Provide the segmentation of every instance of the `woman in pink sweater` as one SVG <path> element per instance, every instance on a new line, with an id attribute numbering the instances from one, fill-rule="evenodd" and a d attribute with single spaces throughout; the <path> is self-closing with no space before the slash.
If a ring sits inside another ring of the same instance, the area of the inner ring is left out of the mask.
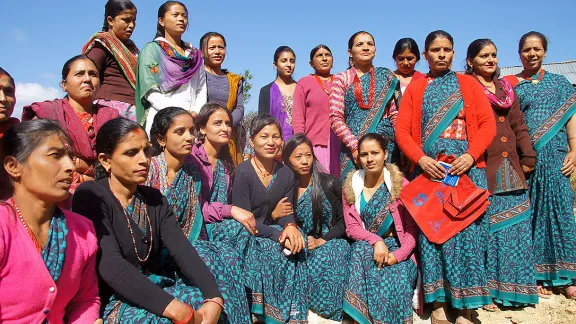
<path id="1" fill-rule="evenodd" d="M 71 158 L 71 142 L 56 122 L 44 118 L 18 124 L 4 134 L 4 167 L 14 187 L 13 196 L 0 204 L 0 323 L 98 323 L 100 304 L 95 263 L 98 247 L 94 228 L 89 220 L 77 214 L 58 208 L 57 204 L 68 198 L 75 166 Z"/>
<path id="2" fill-rule="evenodd" d="M 336 135 L 331 131 L 331 125 L 329 117 L 330 111 L 330 94 L 334 77 L 331 73 L 333 63 L 333 59 L 331 51 L 326 45 L 318 45 L 310 52 L 310 63 L 315 73 L 300 79 L 297 84 L 294 94 L 294 102 L 292 115 L 294 133 L 304 133 L 311 141 L 313 145 L 313 150 L 315 155 L 322 166 L 326 171 L 336 176 L 340 176 L 339 161 L 340 141 Z"/>

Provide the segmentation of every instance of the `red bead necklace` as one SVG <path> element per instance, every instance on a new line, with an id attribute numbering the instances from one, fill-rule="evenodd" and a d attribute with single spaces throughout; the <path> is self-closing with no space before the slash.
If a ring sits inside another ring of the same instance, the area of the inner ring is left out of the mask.
<path id="1" fill-rule="evenodd" d="M 521 76 L 526 80 L 530 81 L 534 84 L 537 84 L 543 79 L 544 75 L 545 74 L 543 69 L 539 69 L 541 70 L 537 73 L 541 74 L 539 75 L 538 79 L 532 79 L 532 77 L 526 75 L 524 71 L 521 72 Z"/>
<path id="2" fill-rule="evenodd" d="M 322 80 L 318 75 L 314 75 L 315 78 L 318 83 L 324 92 L 328 95 L 330 95 L 329 91 L 326 88 L 323 81 Z M 329 83 L 331 84 L 334 80 L 334 76 L 332 75 L 330 75 L 330 79 Z"/>
<path id="3" fill-rule="evenodd" d="M 36 248 L 39 253 L 42 253 L 43 249 L 43 248 L 34 234 L 24 219 L 22 214 L 17 205 L 15 202 L 14 198 L 12 198 L 12 204 L 14 207 L 16 211 L 21 222 L 25 228 L 26 231 L 32 240 Z"/>
<path id="4" fill-rule="evenodd" d="M 370 109 L 373 104 L 375 93 L 375 75 L 374 66 L 370 70 L 370 85 L 368 102 L 365 104 L 362 87 L 360 80 L 357 74 L 355 74 L 354 79 L 354 92 L 356 100 L 360 108 L 365 109 Z"/>

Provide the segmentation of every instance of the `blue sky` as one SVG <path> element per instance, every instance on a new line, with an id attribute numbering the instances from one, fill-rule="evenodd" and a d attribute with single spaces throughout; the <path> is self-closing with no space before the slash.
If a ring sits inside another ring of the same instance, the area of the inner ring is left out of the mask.
<path id="1" fill-rule="evenodd" d="M 358 30 L 367 30 L 374 35 L 377 48 L 376 65 L 394 68 L 391 52 L 396 41 L 403 37 L 413 37 L 422 48 L 427 33 L 441 28 L 452 34 L 455 40 L 455 68 L 463 67 L 466 48 L 476 38 L 491 38 L 498 47 L 501 66 L 519 65 L 517 46 L 520 35 L 531 30 L 537 30 L 548 36 L 550 42 L 546 63 L 576 59 L 576 28 L 573 23 L 576 4 L 575 0 L 521 1 L 516 0 L 482 1 L 386 1 L 380 0 L 314 1 L 310 0 L 276 1 L 247 0 L 223 1 L 185 1 L 190 15 L 189 29 L 183 38 L 196 46 L 200 37 L 207 31 L 218 31 L 227 38 L 228 52 L 224 66 L 233 72 L 239 73 L 248 68 L 254 76 L 251 101 L 247 105 L 248 110 L 257 110 L 259 88 L 276 78 L 272 63 L 274 50 L 281 45 L 291 46 L 297 54 L 296 80 L 312 72 L 308 63 L 310 50 L 321 42 L 332 49 L 335 60 L 334 73 L 346 69 L 348 37 Z M 76 1 L 68 0 L 37 0 L 21 1 L 7 0 L 1 5 L 2 15 L 0 65 L 13 75 L 17 83 L 17 107 L 39 100 L 52 99 L 60 95 L 59 82 L 62 65 L 69 58 L 79 53 L 83 45 L 93 33 L 100 30 L 103 22 L 105 0 Z M 132 0 L 138 8 L 137 25 L 133 39 L 140 48 L 155 35 L 158 8 L 164 1 Z M 417 68 L 422 71 L 428 70 L 423 60 Z"/>

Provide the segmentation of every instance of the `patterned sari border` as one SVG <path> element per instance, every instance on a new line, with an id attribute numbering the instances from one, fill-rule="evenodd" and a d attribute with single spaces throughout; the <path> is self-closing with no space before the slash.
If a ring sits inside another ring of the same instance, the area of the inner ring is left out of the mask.
<path id="1" fill-rule="evenodd" d="M 531 140 L 536 151 L 538 151 L 553 138 L 576 112 L 576 92 L 569 97 L 567 101 L 556 110 L 531 136 Z"/>
<path id="2" fill-rule="evenodd" d="M 490 233 L 493 233 L 519 223 L 527 219 L 531 215 L 530 204 L 530 200 L 526 199 L 525 201 L 518 205 L 511 208 L 495 214 L 490 216 Z"/>
<path id="3" fill-rule="evenodd" d="M 387 200 L 382 207 L 378 212 L 377 215 L 371 223 L 368 229 L 371 233 L 374 233 L 381 236 L 385 233 L 392 224 L 393 220 L 391 214 L 387 211 L 393 202 L 393 200 L 390 195 Z M 389 226 L 381 226 L 384 224 Z"/>
<path id="4" fill-rule="evenodd" d="M 535 264 L 536 272 L 539 274 L 553 273 L 563 271 L 575 272 L 576 274 L 576 263 L 566 262 L 559 262 L 556 264 Z"/>
<path id="5" fill-rule="evenodd" d="M 356 321 L 360 324 L 371 324 L 370 317 L 367 305 L 357 296 L 348 290 L 345 290 L 344 295 L 344 301 L 343 310 L 347 313 Z"/>
<path id="6" fill-rule="evenodd" d="M 488 286 L 483 286 L 460 288 L 452 288 L 442 279 L 430 284 L 424 284 L 423 287 L 424 295 L 431 295 L 435 294 L 439 291 L 448 291 L 453 299 L 460 299 L 478 297 L 490 296 L 490 291 Z"/>
<path id="7" fill-rule="evenodd" d="M 460 88 L 457 89 L 434 114 L 425 126 L 423 131 L 422 140 L 424 144 L 424 150 L 429 151 L 428 145 L 429 146 L 439 138 L 442 133 L 457 116 L 463 106 L 462 94 Z"/>

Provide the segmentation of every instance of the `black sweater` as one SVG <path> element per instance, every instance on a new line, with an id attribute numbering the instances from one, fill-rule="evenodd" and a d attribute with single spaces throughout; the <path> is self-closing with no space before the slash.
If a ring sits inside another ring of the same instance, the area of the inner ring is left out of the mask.
<path id="1" fill-rule="evenodd" d="M 98 263 L 97 267 L 100 278 L 100 292 L 103 309 L 113 291 L 137 306 L 160 316 L 174 297 L 149 280 L 144 273 L 162 275 L 163 266 L 161 249 L 163 244 L 175 260 L 185 278 L 194 286 L 198 287 L 205 298 L 223 297 L 219 291 L 215 280 L 210 271 L 183 233 L 165 197 L 156 189 L 140 185 L 138 189 L 144 198 L 152 229 L 152 247 L 149 259 L 142 265 L 137 258 L 133 242 L 122 206 L 112 193 L 107 179 L 103 180 L 85 182 L 78 187 L 73 198 L 73 211 L 90 219 L 94 224 L 99 242 Z M 149 235 L 142 232 L 134 221 L 129 219 L 140 258 L 146 258 L 149 245 Z"/>
<path id="2" fill-rule="evenodd" d="M 252 165 L 250 159 L 240 164 L 234 171 L 234 179 L 232 193 L 232 204 L 253 213 L 257 223 L 258 236 L 272 239 L 278 242 L 281 232 L 269 226 L 277 224 L 283 227 L 288 223 L 295 223 L 295 219 L 293 214 L 287 216 L 275 221 L 271 215 L 277 204 L 282 198 L 287 197 L 287 202 L 293 203 L 295 179 L 293 172 L 286 166 L 280 163 L 276 168 L 276 177 L 270 190 L 264 187 Z"/>

